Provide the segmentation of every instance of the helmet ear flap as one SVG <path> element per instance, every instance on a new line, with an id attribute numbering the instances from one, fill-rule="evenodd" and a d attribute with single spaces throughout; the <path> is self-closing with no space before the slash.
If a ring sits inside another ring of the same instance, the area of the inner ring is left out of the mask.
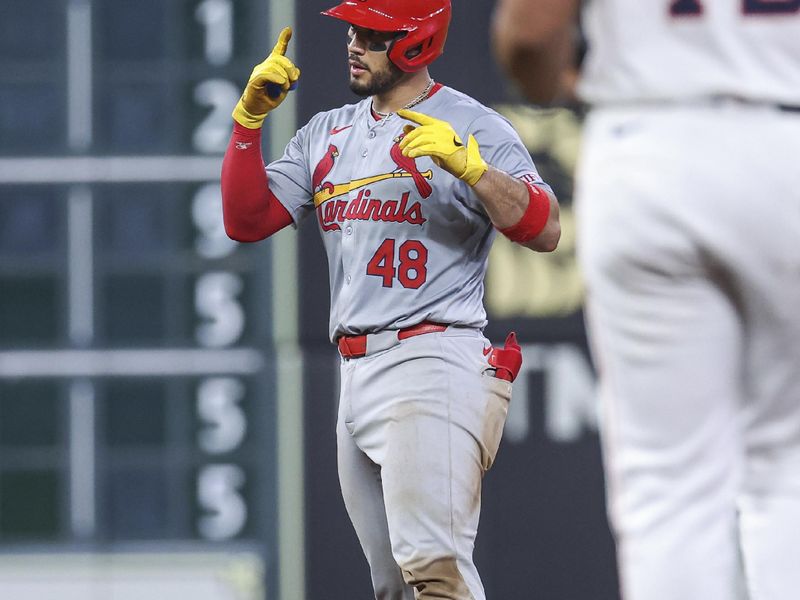
<path id="1" fill-rule="evenodd" d="M 434 43 L 434 36 L 430 36 L 416 45 L 406 50 L 404 54 L 406 58 L 412 59 L 426 51 L 432 47 Z"/>
<path id="2" fill-rule="evenodd" d="M 419 44 L 406 50 L 404 53 L 405 58 L 412 59 L 418 56 L 422 53 L 423 48 L 423 44 Z"/>
<path id="3" fill-rule="evenodd" d="M 396 44 L 400 43 L 402 47 L 402 40 L 406 37 L 408 32 L 404 31 L 399 31 L 389 44 L 389 47 L 387 51 L 387 56 L 392 63 L 396 66 L 395 58 L 400 54 L 401 48 L 395 48 Z M 405 52 L 402 52 L 402 55 L 405 55 Z"/>
<path id="4" fill-rule="evenodd" d="M 425 43 L 426 42 L 420 42 L 412 46 L 404 47 L 403 50 L 403 59 L 411 60 L 422 54 L 422 49 Z M 408 36 L 408 31 L 401 31 L 397 37 L 393 42 L 404 38 Z"/>

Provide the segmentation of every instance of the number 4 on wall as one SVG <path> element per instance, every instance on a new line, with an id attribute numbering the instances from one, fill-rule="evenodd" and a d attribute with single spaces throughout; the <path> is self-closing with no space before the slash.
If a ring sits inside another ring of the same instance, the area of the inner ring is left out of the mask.
<path id="1" fill-rule="evenodd" d="M 745 15 L 777 15 L 794 14 L 800 12 L 800 0 L 742 0 L 742 10 Z M 704 11 L 703 2 L 700 0 L 673 0 L 670 5 L 670 14 L 673 16 L 680 16 L 701 15 Z"/>

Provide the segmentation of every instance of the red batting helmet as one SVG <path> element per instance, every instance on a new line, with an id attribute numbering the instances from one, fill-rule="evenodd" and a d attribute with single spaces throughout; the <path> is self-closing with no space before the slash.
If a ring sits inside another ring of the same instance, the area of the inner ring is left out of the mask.
<path id="1" fill-rule="evenodd" d="M 388 52 L 388 57 L 397 67 L 406 72 L 412 72 L 430 64 L 442 54 L 451 17 L 451 0 L 344 0 L 339 5 L 321 13 L 360 27 L 383 32 L 403 32 L 404 35 L 395 40 Z"/>

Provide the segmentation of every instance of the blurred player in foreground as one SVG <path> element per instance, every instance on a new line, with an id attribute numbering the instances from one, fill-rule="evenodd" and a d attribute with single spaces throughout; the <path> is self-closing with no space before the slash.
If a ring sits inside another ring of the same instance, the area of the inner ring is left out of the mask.
<path id="1" fill-rule="evenodd" d="M 587 319 L 605 412 L 602 433 L 611 523 L 616 536 L 623 594 L 626 600 L 731 600 L 739 597 L 741 561 L 752 600 L 800 599 L 800 166 L 800 0 L 594 0 L 585 4 L 583 22 L 588 48 L 576 92 L 591 107 L 577 177 L 578 254 L 587 282 Z M 534 103 L 548 103 L 565 94 L 562 74 L 574 50 L 578 0 L 499 0 L 493 36 L 498 59 Z"/>
<path id="2" fill-rule="evenodd" d="M 282 157 L 263 168 L 260 133 L 265 116 L 280 104 L 301 73 L 285 55 L 291 32 L 286 28 L 270 56 L 255 68 L 233 116 L 236 122 L 222 170 L 224 224 L 232 239 L 254 242 L 314 214 L 329 261 L 331 297 L 330 337 L 341 353 L 341 391 L 337 432 L 339 476 L 345 504 L 370 566 L 375 595 L 379 600 L 447 599 L 482 600 L 485 596 L 472 556 L 479 516 L 482 477 L 495 459 L 521 354 L 512 334 L 504 348 L 493 349 L 482 333 L 487 318 L 482 302 L 487 257 L 496 230 L 533 250 L 551 251 L 558 242 L 560 231 L 557 200 L 538 175 L 529 154 L 507 121 L 475 100 L 431 80 L 427 66 L 442 53 L 450 18 L 450 0 L 348 0 L 323 13 L 349 23 L 347 47 L 350 89 L 364 100 L 318 114 L 292 138 Z"/>

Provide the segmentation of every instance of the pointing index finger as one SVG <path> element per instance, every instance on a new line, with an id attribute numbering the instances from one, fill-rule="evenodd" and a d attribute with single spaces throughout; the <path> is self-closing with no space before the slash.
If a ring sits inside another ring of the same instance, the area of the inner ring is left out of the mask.
<path id="1" fill-rule="evenodd" d="M 403 118 L 419 124 L 420 125 L 432 125 L 440 122 L 439 120 L 424 114 L 406 109 L 397 110 L 397 114 Z"/>
<path id="2" fill-rule="evenodd" d="M 286 27 L 282 29 L 279 35 L 278 40 L 272 51 L 273 54 L 278 54 L 282 56 L 287 52 L 288 44 L 292 36 L 292 31 L 291 27 Z"/>

